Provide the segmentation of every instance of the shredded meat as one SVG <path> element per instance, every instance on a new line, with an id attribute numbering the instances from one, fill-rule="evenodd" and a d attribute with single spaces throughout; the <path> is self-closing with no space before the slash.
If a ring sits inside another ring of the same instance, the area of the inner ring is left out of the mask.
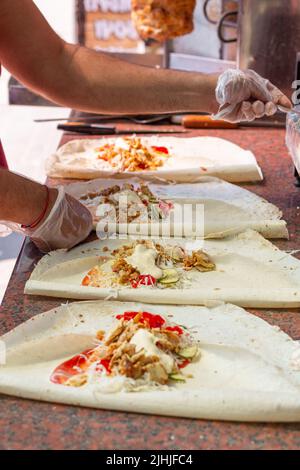
<path id="1" fill-rule="evenodd" d="M 129 284 L 133 281 L 137 281 L 141 273 L 128 263 L 125 259 L 121 258 L 115 261 L 112 266 L 112 271 L 119 274 L 119 283 L 123 285 Z"/>
<path id="2" fill-rule="evenodd" d="M 172 39 L 178 36 L 185 35 L 192 32 L 194 27 L 193 20 L 193 16 L 196 3 L 196 0 L 132 0 L 132 20 L 141 38 L 145 40 L 151 39 L 161 42 Z"/>
<path id="3" fill-rule="evenodd" d="M 111 344 L 112 342 L 116 341 L 121 334 L 124 330 L 125 328 L 123 324 L 123 322 L 122 322 L 117 325 L 117 326 L 110 334 L 105 343 L 107 346 Z"/>
<path id="4" fill-rule="evenodd" d="M 66 382 L 61 382 L 68 386 L 81 387 L 89 382 L 89 371 L 104 373 L 113 376 L 121 375 L 134 380 L 145 379 L 146 383 L 150 381 L 157 384 L 166 385 L 174 373 L 179 375 L 182 363 L 182 353 L 187 344 L 182 331 L 170 328 L 160 316 L 141 311 L 138 312 L 126 312 L 122 315 L 118 315 L 119 322 L 105 338 L 102 330 L 98 331 L 96 337 L 101 343 L 94 349 L 81 355 L 87 360 L 78 369 L 77 375 L 67 377 Z M 132 338 L 141 329 L 151 332 L 150 337 L 157 349 L 152 353 L 147 349 L 147 344 L 137 347 Z M 174 360 L 171 369 L 165 365 L 162 352 Z"/>
<path id="5" fill-rule="evenodd" d="M 66 386 L 77 387 L 81 387 L 86 384 L 87 384 L 88 380 L 88 375 L 86 374 L 79 374 L 73 377 L 72 377 L 67 381 L 65 383 Z"/>
<path id="6" fill-rule="evenodd" d="M 107 197 L 111 195 L 115 194 L 121 190 L 120 186 L 116 185 L 111 187 L 110 187 L 100 191 L 89 192 L 81 196 L 80 200 L 85 201 L 89 199 L 91 200 L 102 196 L 106 196 Z"/>
<path id="7" fill-rule="evenodd" d="M 194 268 L 202 272 L 206 272 L 214 270 L 216 266 L 215 265 L 208 255 L 204 252 L 200 250 L 199 251 L 193 252 L 192 255 L 186 255 L 183 261 L 183 265 L 185 270 L 188 271 L 192 270 Z"/>
<path id="8" fill-rule="evenodd" d="M 112 167 L 117 168 L 123 171 L 127 171 L 131 172 L 147 170 L 155 170 L 163 165 L 168 156 L 158 151 L 154 148 L 143 145 L 140 138 L 126 138 L 125 140 L 129 149 L 117 147 L 113 144 L 107 144 L 97 149 L 99 159 L 109 162 Z"/>

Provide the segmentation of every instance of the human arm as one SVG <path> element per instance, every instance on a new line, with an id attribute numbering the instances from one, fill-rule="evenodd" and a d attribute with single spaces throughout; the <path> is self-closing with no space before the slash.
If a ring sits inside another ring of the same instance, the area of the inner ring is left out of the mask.
<path id="1" fill-rule="evenodd" d="M 61 105 L 89 112 L 113 114 L 142 114 L 180 112 L 199 112 L 216 113 L 221 103 L 222 112 L 230 104 L 232 108 L 229 113 L 224 112 L 221 118 L 236 121 L 245 119 L 250 120 L 265 113 L 270 114 L 276 112 L 276 106 L 262 107 L 258 101 L 265 105 L 274 99 L 266 88 L 267 84 L 259 85 L 261 77 L 254 78 L 247 75 L 245 79 L 240 80 L 237 76 L 228 78 L 221 94 L 217 91 L 218 104 L 215 94 L 216 87 L 221 83 L 217 74 L 209 75 L 198 73 L 158 69 L 131 64 L 104 53 L 98 52 L 65 42 L 53 31 L 32 0 L 0 0 L 0 62 L 18 79 L 27 86 L 38 93 Z M 289 101 L 282 93 L 277 102 L 286 106 L 291 106 Z M 238 70 L 238 75 L 245 73 Z"/>
<path id="2" fill-rule="evenodd" d="M 31 0 L 0 0 L 0 61 L 14 76 L 31 89 L 55 102 L 65 106 L 91 112 L 106 113 L 152 113 L 186 111 L 216 111 L 217 107 L 214 94 L 218 76 L 158 69 L 131 64 L 104 53 L 98 52 L 65 42 L 54 32 L 35 5 Z"/>
<path id="3" fill-rule="evenodd" d="M 63 189 L 46 188 L 40 184 L 6 170 L 0 168 L 0 217 L 1 223 L 6 222 L 10 227 L 13 222 L 13 228 L 29 236 L 41 250 L 45 252 L 59 248 L 71 248 L 87 237 L 92 229 L 92 219 L 88 210 L 71 196 L 65 194 Z M 40 221 L 36 226 L 31 227 L 35 221 Z M 38 219 L 42 215 L 41 221 Z"/>

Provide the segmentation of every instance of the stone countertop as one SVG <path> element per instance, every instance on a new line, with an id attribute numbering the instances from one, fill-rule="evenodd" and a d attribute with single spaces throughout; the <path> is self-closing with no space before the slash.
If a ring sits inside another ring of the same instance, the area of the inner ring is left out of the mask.
<path id="1" fill-rule="evenodd" d="M 256 424 L 206 421 L 106 411 L 39 402 L 11 397 L 0 396 L 0 427 L 2 431 L 0 441 L 0 449 L 152 449 L 295 449 L 300 447 L 300 424 Z M 265 180 L 260 183 L 241 185 L 280 207 L 289 226 L 290 240 L 275 242 L 281 249 L 295 249 L 299 247 L 300 235 L 299 215 L 300 211 L 300 189 L 294 186 L 293 166 L 285 145 L 285 131 L 281 129 L 247 127 L 234 130 L 201 130 L 193 131 L 188 135 L 208 135 L 226 138 L 246 149 L 252 150 L 264 172 Z M 23 296 L 24 284 L 29 277 L 34 265 L 41 256 L 38 251 L 30 242 L 26 241 L 17 262 L 0 311 L 0 333 L 3 334 L 36 314 L 52 309 L 62 302 L 58 299 Z M 295 339 L 300 339 L 300 322 L 299 309 L 293 310 L 269 310 L 251 311 L 273 324 L 279 326 Z M 71 136 L 64 136 L 63 143 L 70 140 Z"/>

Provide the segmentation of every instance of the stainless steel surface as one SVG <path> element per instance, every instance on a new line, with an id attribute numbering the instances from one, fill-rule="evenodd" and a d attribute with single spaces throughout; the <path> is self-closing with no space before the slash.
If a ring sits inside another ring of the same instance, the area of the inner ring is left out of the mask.
<path id="1" fill-rule="evenodd" d="M 227 62 L 232 62 L 236 67 L 236 43 L 231 43 L 225 44 L 220 42 L 217 33 L 217 25 L 222 14 L 228 11 L 237 10 L 238 0 L 198 0 L 194 17 L 194 30 L 191 34 L 183 36 L 167 42 L 164 51 L 164 63 L 166 67 L 173 68 L 211 73 L 223 71 L 222 67 L 214 67 L 211 71 L 211 66 L 215 64 L 214 62 L 205 64 L 205 59 L 222 62 L 223 58 Z M 223 34 L 226 39 L 236 34 L 236 23 L 232 20 L 236 19 L 230 14 L 230 22 L 225 22 L 223 30 Z M 185 57 L 189 57 L 188 69 L 186 65 Z M 195 61 L 195 68 L 192 63 L 193 57 Z M 180 61 L 185 61 L 185 64 L 181 65 Z"/>
<path id="2" fill-rule="evenodd" d="M 227 19 L 233 17 L 231 16 L 237 17 L 239 12 L 238 13 L 238 9 L 233 11 L 229 11 L 224 13 L 221 18 L 218 25 L 217 30 L 218 36 L 221 42 L 225 44 L 234 43 L 238 42 L 237 41 L 237 37 L 238 36 L 234 35 L 231 37 L 225 37 L 223 33 L 223 29 L 225 29 Z M 231 23 L 231 28 L 233 29 L 237 29 L 237 22 L 234 28 L 234 23 Z M 228 28 L 228 22 L 227 24 L 227 30 Z"/>
<path id="3" fill-rule="evenodd" d="M 194 30 L 190 34 L 178 37 L 168 42 L 168 49 L 165 51 L 167 56 L 172 53 L 192 55 L 196 57 L 200 56 L 220 59 L 220 42 L 217 36 L 216 25 L 209 22 L 207 20 L 204 16 L 203 7 L 204 0 L 197 0 L 196 7 L 194 14 Z M 221 4 L 220 0 L 214 0 L 209 3 L 212 4 Z M 165 63 L 168 63 L 168 57 L 166 57 Z M 219 15 L 218 13 L 215 18 L 218 19 Z"/>
<path id="4" fill-rule="evenodd" d="M 222 35 L 226 39 L 230 39 L 235 38 L 237 39 L 237 27 L 238 19 L 237 15 L 231 16 L 229 18 L 230 21 L 223 21 Z M 235 42 L 231 42 L 221 43 L 221 59 L 235 61 L 236 63 L 237 55 L 237 40 Z M 221 0 L 222 6 L 222 12 L 235 11 L 239 10 L 239 0 Z"/>
<path id="5" fill-rule="evenodd" d="M 300 0 L 240 0 L 239 29 L 238 54 L 238 66 L 243 69 L 251 68 L 260 74 L 273 82 L 286 94 L 290 97 L 293 91 L 291 85 L 295 78 L 295 73 L 296 55 L 300 48 Z"/>

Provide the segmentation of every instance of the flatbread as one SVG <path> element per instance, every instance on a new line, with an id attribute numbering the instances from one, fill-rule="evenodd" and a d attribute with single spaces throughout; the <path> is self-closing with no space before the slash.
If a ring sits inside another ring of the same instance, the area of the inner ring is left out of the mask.
<path id="1" fill-rule="evenodd" d="M 1 338 L 7 349 L 6 365 L 0 366 L 0 392 L 8 395 L 44 401 L 112 410 L 215 420 L 277 422 L 295 422 L 300 420 L 300 389 L 299 344 L 279 329 L 235 306 L 223 304 L 207 307 L 144 305 L 133 303 L 107 302 L 82 302 L 65 305 L 32 318 Z M 99 329 L 107 330 L 112 326 L 115 315 L 138 308 L 164 316 L 190 329 L 200 343 L 201 359 L 187 368 L 193 377 L 184 383 L 179 383 L 165 389 L 134 392 L 128 392 L 104 383 L 92 383 L 78 389 L 50 383 L 50 374 L 60 364 L 85 348 L 93 346 L 92 339 Z"/>
<path id="2" fill-rule="evenodd" d="M 229 141 L 214 137 L 205 137 L 185 138 L 153 136 L 149 138 L 143 136 L 142 140 L 143 144 L 150 146 L 167 147 L 172 157 L 166 159 L 165 165 L 155 171 L 121 172 L 113 169 L 108 162 L 98 159 L 96 149 L 104 145 L 116 142 L 116 138 L 90 139 L 74 140 L 67 143 L 48 159 L 46 166 L 47 175 L 56 178 L 88 179 L 114 177 L 119 178 L 138 176 L 143 179 L 176 181 L 177 182 L 196 182 L 201 175 L 220 177 L 225 180 L 233 182 L 259 181 L 263 179 L 262 172 L 256 161 L 254 154 L 250 150 L 245 150 Z"/>
<path id="3" fill-rule="evenodd" d="M 184 204 L 193 204 L 193 216 L 195 215 L 196 205 L 203 205 L 204 215 L 204 223 L 197 235 L 203 235 L 208 238 L 220 238 L 238 233 L 250 228 L 257 231 L 267 238 L 288 238 L 286 223 L 282 218 L 282 213 L 275 205 L 271 204 L 264 199 L 251 192 L 217 178 L 202 176 L 197 183 L 165 184 L 151 183 L 147 184 L 152 193 L 160 199 L 173 202 L 183 207 Z M 82 198 L 88 194 L 98 192 L 118 185 L 122 191 L 124 185 L 131 184 L 136 188 L 140 188 L 141 184 L 146 184 L 143 180 L 135 178 L 122 181 L 116 179 L 108 180 L 98 179 L 87 182 L 78 182 L 69 184 L 66 188 L 67 192 L 86 205 L 86 201 Z M 172 219 L 173 209 L 167 217 L 157 223 L 152 221 L 154 233 L 161 234 L 164 226 L 170 226 L 170 234 L 174 236 L 174 226 Z M 116 224 L 113 231 L 124 233 L 136 233 L 139 223 L 145 224 L 145 218 L 141 217 L 138 224 L 136 219 L 129 224 Z M 97 212 L 97 203 L 93 205 L 88 205 L 93 215 L 95 229 L 100 220 L 104 219 Z M 177 223 L 177 228 L 184 237 L 184 231 Z"/>
<path id="4" fill-rule="evenodd" d="M 84 278 L 95 265 L 106 262 L 111 251 L 132 241 L 128 238 L 124 240 L 116 239 L 100 240 L 82 245 L 68 252 L 58 250 L 47 255 L 38 263 L 25 287 L 26 294 L 79 299 L 107 299 L 165 304 L 178 304 L 201 305 L 210 300 L 221 300 L 245 307 L 280 308 L 300 306 L 300 261 L 279 249 L 254 231 L 249 230 L 238 235 L 224 239 L 206 240 L 177 239 L 157 240 L 161 245 L 180 245 L 190 252 L 202 248 L 216 265 L 216 270 L 209 272 L 192 272 L 182 287 L 171 288 L 141 287 L 134 289 L 130 287 L 98 288 L 81 285 Z"/>

